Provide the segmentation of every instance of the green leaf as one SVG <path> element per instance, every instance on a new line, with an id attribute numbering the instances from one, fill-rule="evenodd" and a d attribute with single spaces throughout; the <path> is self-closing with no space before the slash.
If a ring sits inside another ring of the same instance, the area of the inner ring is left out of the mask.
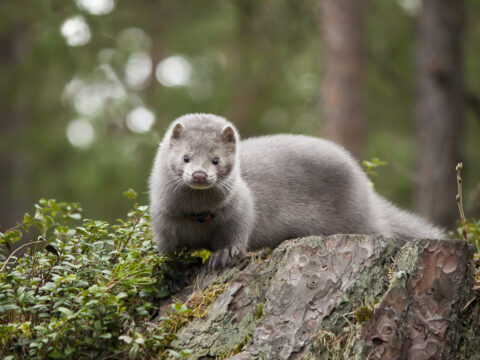
<path id="1" fill-rule="evenodd" d="M 64 354 L 61 353 L 57 351 L 53 351 L 48 354 L 49 357 L 58 359 L 62 359 L 64 358 Z"/>
<path id="2" fill-rule="evenodd" d="M 64 307 L 58 307 L 57 310 L 63 314 L 68 318 L 69 318 L 73 317 L 74 313 L 69 309 Z"/>
<path id="3" fill-rule="evenodd" d="M 128 297 L 128 294 L 124 292 L 121 292 L 117 294 L 116 297 L 117 300 L 123 299 Z"/>
<path id="4" fill-rule="evenodd" d="M 143 345 L 145 342 L 144 338 L 139 333 L 138 335 L 135 339 L 135 343 L 137 343 L 141 345 Z"/>
<path id="5" fill-rule="evenodd" d="M 177 302 L 173 304 L 172 303 L 172 307 L 175 312 L 181 314 L 191 311 L 183 303 Z"/>
<path id="6" fill-rule="evenodd" d="M 71 213 L 73 214 L 69 214 L 68 217 L 75 220 L 81 220 L 82 217 L 81 214 L 77 213 Z"/>
<path id="7" fill-rule="evenodd" d="M 178 352 L 171 349 L 168 349 L 167 352 L 176 359 L 180 359 L 183 357 Z"/>
<path id="8" fill-rule="evenodd" d="M 187 357 L 191 355 L 192 353 L 193 355 L 193 350 L 191 349 L 184 349 L 180 351 L 180 353 L 182 356 L 183 357 Z"/>
<path id="9" fill-rule="evenodd" d="M 130 344 L 133 340 L 133 338 L 127 335 L 122 335 L 118 337 L 120 338 L 119 339 L 124 341 L 125 343 Z"/>
<path id="10" fill-rule="evenodd" d="M 131 200 L 135 200 L 136 199 L 138 195 L 136 191 L 132 189 L 129 189 L 123 193 L 123 195 L 131 199 Z"/>

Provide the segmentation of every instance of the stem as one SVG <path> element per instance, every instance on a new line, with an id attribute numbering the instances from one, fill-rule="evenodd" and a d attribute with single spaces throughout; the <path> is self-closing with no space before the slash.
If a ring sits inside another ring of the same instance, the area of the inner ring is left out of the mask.
<path id="1" fill-rule="evenodd" d="M 23 223 L 18 223 L 18 224 L 6 230 L 5 233 L 6 235 L 9 232 L 16 230 L 24 226 L 25 224 L 25 222 L 21 222 Z"/>
<path id="2" fill-rule="evenodd" d="M 40 241 L 33 242 L 25 244 L 19 247 L 12 252 L 6 260 L 0 270 L 1 273 L 5 268 L 11 258 L 20 250 L 25 247 L 45 242 L 44 240 L 40 240 Z"/>
<path id="3" fill-rule="evenodd" d="M 461 169 L 463 168 L 463 164 L 462 163 L 458 163 L 456 167 L 457 178 L 458 192 L 456 196 L 457 204 L 459 209 L 461 221 L 462 223 L 462 234 L 465 240 L 467 240 L 466 222 L 463 207 L 462 186 Z"/>

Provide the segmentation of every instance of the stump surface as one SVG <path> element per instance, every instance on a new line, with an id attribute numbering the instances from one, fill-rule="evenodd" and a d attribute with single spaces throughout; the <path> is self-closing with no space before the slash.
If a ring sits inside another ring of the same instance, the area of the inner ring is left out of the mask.
<path id="1" fill-rule="evenodd" d="M 197 292 L 219 284 L 227 284 L 226 289 L 210 305 L 204 317 L 194 319 L 179 330 L 173 346 L 178 349 L 192 349 L 194 359 L 367 359 L 434 359 L 479 358 L 480 345 L 479 321 L 469 317 L 479 313 L 476 302 L 465 305 L 474 298 L 473 289 L 472 247 L 464 241 L 442 240 L 414 240 L 401 247 L 394 240 L 378 236 L 354 235 L 334 235 L 329 237 L 310 237 L 284 242 L 265 259 L 254 254 L 241 265 L 213 275 L 203 268 L 195 281 Z M 191 289 L 187 287 L 179 296 L 187 297 Z"/>

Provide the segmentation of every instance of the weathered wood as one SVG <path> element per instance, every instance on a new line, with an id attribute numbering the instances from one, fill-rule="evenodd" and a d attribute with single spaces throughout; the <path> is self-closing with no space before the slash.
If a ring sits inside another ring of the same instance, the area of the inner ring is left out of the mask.
<path id="1" fill-rule="evenodd" d="M 227 289 L 212 302 L 204 318 L 196 318 L 178 331 L 178 339 L 172 345 L 179 349 L 192 349 L 194 359 L 338 359 L 348 358 L 357 359 L 431 359 L 460 357 L 460 344 L 478 344 L 480 337 L 465 326 L 463 308 L 472 297 L 472 248 L 464 241 L 418 240 L 408 243 L 400 249 L 396 241 L 378 236 L 350 235 L 336 235 L 325 238 L 313 237 L 284 242 L 266 259 L 253 256 L 239 267 L 229 269 L 217 276 L 202 271 L 196 288 L 206 289 L 213 284 L 228 283 Z M 373 314 L 362 323 L 357 311 L 374 303 Z"/>
<path id="2" fill-rule="evenodd" d="M 396 269 L 389 288 L 370 320 L 362 328 L 360 334 L 360 345 L 353 351 L 357 358 L 383 359 L 387 358 L 424 359 L 452 359 L 453 355 L 459 355 L 458 346 L 462 333 L 461 310 L 472 296 L 473 272 L 471 267 L 472 251 L 467 242 L 461 241 L 430 241 L 422 240 L 409 243 L 403 247 L 396 259 Z"/>

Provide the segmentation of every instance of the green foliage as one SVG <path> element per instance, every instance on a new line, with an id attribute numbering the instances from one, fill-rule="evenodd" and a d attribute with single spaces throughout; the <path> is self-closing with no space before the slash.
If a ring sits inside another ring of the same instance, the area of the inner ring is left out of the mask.
<path id="1" fill-rule="evenodd" d="M 383 161 L 378 158 L 374 157 L 370 161 L 366 160 L 362 161 L 362 164 L 366 171 L 368 175 L 373 176 L 378 176 L 378 172 L 376 170 L 380 167 L 387 165 L 387 161 Z"/>
<path id="2" fill-rule="evenodd" d="M 153 242 L 147 206 L 139 206 L 136 202 L 125 220 L 119 220 L 114 224 L 86 219 L 81 221 L 81 208 L 79 204 L 58 203 L 54 200 L 42 200 L 36 206 L 35 216 L 26 214 L 22 223 L 4 234 L 0 234 L 0 245 L 10 244 L 28 236 L 37 236 L 37 240 L 32 240 L 19 250 L 27 249 L 22 257 L 17 257 L 21 251 L 14 252 L 9 258 L 4 254 L 0 254 L 0 357 L 10 359 L 98 359 L 108 357 L 119 359 L 140 359 L 165 357 L 169 355 L 179 358 L 188 357 L 188 350 L 176 352 L 168 348 L 175 336 L 174 332 L 183 324 L 175 323 L 175 319 L 182 317 L 191 312 L 184 304 L 176 303 L 159 321 L 152 321 L 156 317 L 159 301 L 169 295 L 165 282 L 165 270 L 172 259 L 158 253 Z M 130 189 L 126 194 L 135 201 L 136 193 Z"/>
<path id="3" fill-rule="evenodd" d="M 198 257 L 202 259 L 202 263 L 206 263 L 211 254 L 211 252 L 207 250 L 203 249 L 199 250 L 192 251 L 192 255 Z"/>
<path id="4" fill-rule="evenodd" d="M 373 177 L 377 177 L 378 175 L 377 169 L 388 164 L 387 162 L 379 159 L 380 158 L 375 157 L 370 160 L 370 161 L 366 160 L 362 161 L 362 165 L 364 169 L 369 177 L 369 181 L 372 188 L 375 188 L 375 184 L 372 179 Z"/>
<path id="5" fill-rule="evenodd" d="M 455 237 L 459 239 L 463 239 L 463 230 L 465 230 L 467 237 L 467 241 L 471 242 L 476 248 L 478 253 L 480 254 L 480 220 L 475 220 L 466 220 L 465 227 L 464 229 L 460 221 L 457 225 L 457 233 Z"/>

